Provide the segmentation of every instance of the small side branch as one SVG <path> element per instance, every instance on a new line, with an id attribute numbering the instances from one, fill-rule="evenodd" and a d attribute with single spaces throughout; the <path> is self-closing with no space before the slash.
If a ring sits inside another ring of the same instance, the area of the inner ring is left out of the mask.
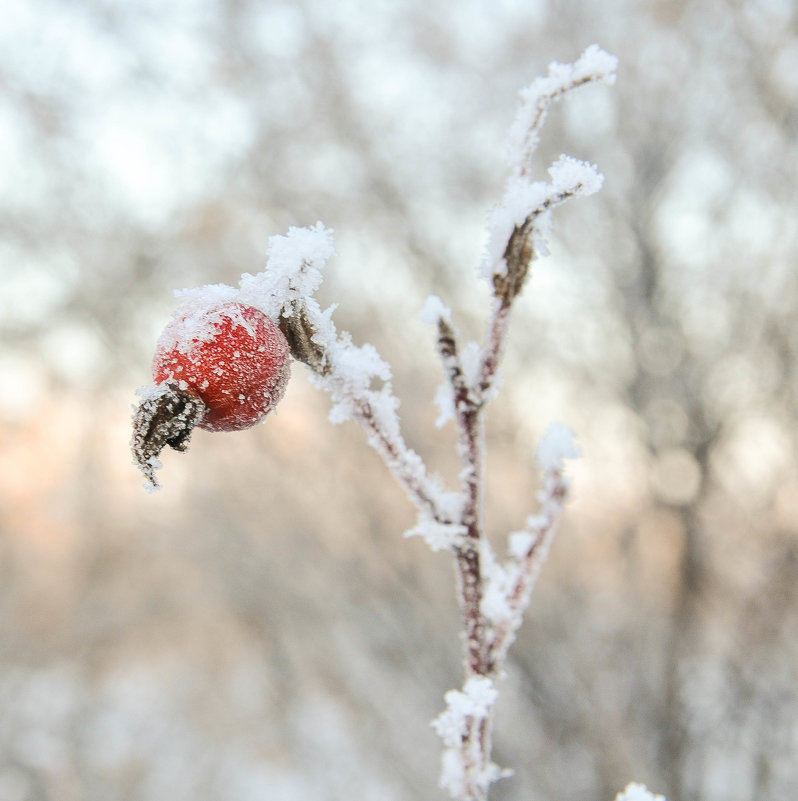
<path id="1" fill-rule="evenodd" d="M 540 230 L 540 221 L 549 211 L 575 197 L 586 194 L 586 186 L 582 181 L 559 191 L 552 191 L 520 224 L 516 224 L 508 241 L 503 255 L 506 271 L 493 273 L 493 282 L 495 295 L 508 305 L 519 295 L 526 282 L 531 264 L 538 256 L 539 244 L 546 232 Z"/>
<path id="2" fill-rule="evenodd" d="M 445 694 L 446 708 L 431 724 L 444 743 L 443 768 L 440 785 L 455 799 L 468 799 L 474 801 L 485 801 L 491 784 L 507 774 L 490 761 L 490 723 L 498 693 L 491 678 L 474 676 L 466 681 L 462 690 L 450 690 Z"/>
<path id="3" fill-rule="evenodd" d="M 353 399 L 352 417 L 365 431 L 369 443 L 380 455 L 388 468 L 404 489 L 418 510 L 427 517 L 440 524 L 448 525 L 453 522 L 448 517 L 441 502 L 441 487 L 427 475 L 425 464 L 419 455 L 407 446 L 400 432 L 392 426 L 387 425 L 382 415 L 368 396 Z"/>
<path id="4" fill-rule="evenodd" d="M 528 606 L 532 592 L 548 555 L 559 525 L 570 484 L 560 469 L 545 473 L 544 489 L 541 493 L 542 509 L 540 515 L 528 518 L 525 528 L 510 537 L 510 553 L 513 561 L 500 574 L 505 577 L 504 586 L 499 590 L 504 596 L 504 613 L 492 621 L 489 658 L 492 665 L 501 665 L 523 621 L 523 614 Z"/>
<path id="5" fill-rule="evenodd" d="M 486 643 L 486 623 L 482 611 L 482 575 L 480 545 L 484 535 L 482 518 L 484 482 L 484 431 L 483 414 L 485 394 L 479 386 L 471 386 L 460 356 L 457 334 L 451 322 L 449 310 L 441 305 L 437 309 L 437 346 L 451 390 L 454 415 L 458 430 L 458 448 L 461 464 L 462 500 L 460 523 L 464 535 L 454 548 L 458 580 L 458 591 L 463 622 L 464 662 L 467 676 L 486 675 L 488 670 Z"/>
<path id="6" fill-rule="evenodd" d="M 510 132 L 508 147 L 508 159 L 515 167 L 519 175 L 526 175 L 530 169 L 532 158 L 539 142 L 540 134 L 550 106 L 555 102 L 580 87 L 595 83 L 614 83 L 618 61 L 616 57 L 602 50 L 599 46 L 594 44 L 587 48 L 577 61 L 572 64 L 553 63 L 549 65 L 548 74 L 536 80 L 522 92 L 522 104 Z"/>

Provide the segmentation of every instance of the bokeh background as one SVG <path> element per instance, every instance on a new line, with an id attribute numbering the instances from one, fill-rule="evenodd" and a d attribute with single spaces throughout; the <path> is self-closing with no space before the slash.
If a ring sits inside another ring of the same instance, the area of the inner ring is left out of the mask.
<path id="1" fill-rule="evenodd" d="M 550 258 L 539 263 L 519 306 L 490 426 L 489 526 L 497 545 L 535 509 L 534 447 L 551 419 L 577 430 L 585 457 L 573 466 L 575 494 L 502 683 L 495 757 L 517 774 L 495 786 L 496 800 L 600 801 L 636 778 L 677 801 L 766 801 L 791 797 L 798 785 L 798 475 L 796 453 L 798 390 L 798 13 L 792 0 L 508 0 L 296 1 L 256 0 L 3 0 L 0 16 L 0 801 L 437 799 L 439 743 L 428 725 L 462 675 L 451 559 L 401 535 L 414 521 L 409 505 L 354 426 L 327 423 L 328 406 L 298 365 L 278 414 L 247 433 L 195 435 L 188 455 L 166 454 L 162 493 L 147 496 L 128 451 L 135 388 L 148 382 L 153 343 L 175 304 L 172 291 L 262 270 L 269 235 L 321 220 L 336 231 L 337 250 L 320 297 L 358 341 L 371 341 L 393 365 L 407 438 L 443 476 L 456 480 L 453 431 L 434 426 L 440 369 L 418 312 L 430 292 L 446 298 L 465 337 L 480 337 L 489 293 L 477 278 L 486 212 L 503 191 L 503 147 L 520 91 L 554 60 L 572 61 L 594 41 L 620 57 L 618 85 L 592 88 L 553 108 L 539 154 L 539 174 L 562 152 L 600 164 L 605 190 L 558 212 Z"/>

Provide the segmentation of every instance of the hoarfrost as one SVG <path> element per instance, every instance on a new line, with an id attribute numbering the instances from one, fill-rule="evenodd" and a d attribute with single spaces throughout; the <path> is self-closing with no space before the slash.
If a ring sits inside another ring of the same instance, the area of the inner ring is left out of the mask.
<path id="1" fill-rule="evenodd" d="M 162 388 L 156 383 L 153 382 L 138 388 L 135 392 L 135 395 L 141 399 L 141 401 L 153 400 L 159 396 L 162 392 Z M 132 411 L 136 410 L 136 406 L 132 406 Z"/>
<path id="2" fill-rule="evenodd" d="M 494 559 L 490 546 L 482 548 L 482 566 L 485 584 L 481 607 L 482 612 L 492 624 L 509 622 L 513 617 L 514 613 L 509 602 L 513 586 L 517 583 L 519 570 L 518 566 L 513 564 L 501 565 Z M 483 544 L 487 546 L 487 540 Z"/>
<path id="3" fill-rule="evenodd" d="M 481 269 L 481 275 L 489 281 L 494 276 L 506 275 L 505 250 L 515 229 L 530 222 L 534 223 L 528 233 L 533 247 L 533 258 L 548 255 L 546 240 L 550 232 L 549 210 L 572 197 L 591 194 L 599 190 L 603 179 L 594 166 L 563 155 L 550 169 L 551 182 L 533 182 L 528 179 L 532 157 L 538 145 L 541 129 L 551 104 L 573 90 L 590 83 L 614 83 L 618 59 L 592 44 L 574 64 L 551 63 L 547 76 L 539 78 L 521 92 L 522 102 L 508 136 L 507 159 L 513 170 L 501 202 L 489 215 L 486 252 Z"/>
<path id="4" fill-rule="evenodd" d="M 448 422 L 455 419 L 455 410 L 453 394 L 451 385 L 447 380 L 439 385 L 434 398 L 434 404 L 438 407 L 439 413 L 435 421 L 435 426 L 441 428 Z"/>
<path id="5" fill-rule="evenodd" d="M 666 801 L 665 797 L 661 795 L 656 795 L 649 791 L 645 785 L 638 783 L 630 783 L 622 792 L 617 794 L 615 801 Z"/>
<path id="6" fill-rule="evenodd" d="M 420 517 L 417 525 L 405 532 L 405 537 L 422 536 L 432 551 L 437 552 L 450 549 L 461 544 L 468 530 L 464 525 L 439 522 L 426 515 Z"/>
<path id="7" fill-rule="evenodd" d="M 517 559 L 520 559 L 526 556 L 539 538 L 531 532 L 539 530 L 542 524 L 545 524 L 545 518 L 541 516 L 530 516 L 527 520 L 527 530 L 510 533 L 508 540 L 508 551 L 511 556 Z"/>
<path id="8" fill-rule="evenodd" d="M 469 729 L 479 730 L 479 723 L 490 716 L 499 693 L 490 678 L 478 675 L 469 677 L 462 690 L 450 690 L 445 695 L 446 709 L 430 724 L 444 743 L 440 787 L 449 792 L 452 798 L 466 798 L 467 783 L 474 782 L 484 793 L 491 783 L 504 776 L 510 775 L 510 771 L 503 771 L 492 762 L 482 765 L 477 742 L 473 743 L 475 753 L 463 754 L 462 744 L 468 737 Z M 465 764 L 464 758 L 469 760 L 469 765 Z M 481 765 L 476 771 L 475 765 Z"/>
<path id="9" fill-rule="evenodd" d="M 447 707 L 431 724 L 446 746 L 451 747 L 458 745 L 465 730 L 466 717 L 484 718 L 489 714 L 498 696 L 494 683 L 490 678 L 483 676 L 472 676 L 466 682 L 462 691 L 453 689 L 446 692 L 444 697 Z"/>
<path id="10" fill-rule="evenodd" d="M 488 239 L 481 272 L 489 281 L 495 275 L 506 275 L 507 266 L 504 256 L 507 244 L 514 231 L 530 221 L 534 223 L 530 234 L 534 248 L 534 257 L 545 257 L 548 253 L 547 240 L 551 233 L 551 209 L 566 202 L 570 198 L 589 195 L 599 191 L 603 183 L 603 176 L 595 166 L 563 154 L 549 169 L 551 182 L 540 181 L 531 183 L 523 176 L 515 176 L 509 179 L 501 203 L 490 212 L 488 223 Z"/>
<path id="11" fill-rule="evenodd" d="M 562 423 L 556 422 L 550 425 L 539 445 L 536 452 L 536 459 L 541 468 L 547 471 L 560 471 L 564 468 L 563 460 L 579 458 L 582 454 L 581 448 L 576 444 L 574 432 Z"/>
<path id="12" fill-rule="evenodd" d="M 176 291 L 175 295 L 183 301 L 174 312 L 171 320 L 158 339 L 157 347 L 166 351 L 176 349 L 185 354 L 198 342 L 209 342 L 215 340 L 220 326 L 225 319 L 232 319 L 236 325 L 251 327 L 243 317 L 228 305 L 238 300 L 238 291 L 233 287 L 222 284 L 212 284 L 201 287 Z"/>
<path id="13" fill-rule="evenodd" d="M 528 87 L 521 92 L 522 103 L 509 134 L 507 150 L 508 163 L 522 173 L 526 172 L 532 155 L 538 144 L 540 132 L 550 105 L 570 91 L 590 83 L 614 84 L 618 62 L 618 58 L 604 51 L 598 45 L 594 44 L 587 48 L 579 59 L 574 64 L 562 64 L 556 61 L 550 64 L 547 76 L 538 78 Z"/>
<path id="14" fill-rule="evenodd" d="M 574 192 L 573 187 L 578 188 L 579 195 L 586 196 L 598 192 L 602 187 L 604 178 L 602 174 L 598 172 L 597 166 L 563 154 L 548 170 L 552 180 L 552 188 L 559 193 Z"/>
<path id="15" fill-rule="evenodd" d="M 322 268 L 335 253 L 332 230 L 317 222 L 314 226 L 305 228 L 291 227 L 286 235 L 275 235 L 269 238 L 267 254 L 267 269 L 255 275 L 245 273 L 240 280 L 240 300 L 258 307 L 273 319 L 290 314 L 292 305 L 313 295 L 322 283 Z"/>
<path id="16" fill-rule="evenodd" d="M 463 371 L 467 386 L 472 388 L 475 387 L 480 376 L 483 365 L 483 351 L 478 342 L 470 341 L 463 349 L 460 357 Z"/>
<path id="17" fill-rule="evenodd" d="M 430 295 L 427 299 L 419 315 L 422 322 L 430 325 L 437 326 L 440 319 L 450 324 L 452 320 L 451 313 L 451 309 L 436 295 Z"/>

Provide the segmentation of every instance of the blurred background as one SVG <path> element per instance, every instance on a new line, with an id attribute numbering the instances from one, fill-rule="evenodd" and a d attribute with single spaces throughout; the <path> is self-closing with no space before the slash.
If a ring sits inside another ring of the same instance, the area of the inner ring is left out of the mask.
<path id="1" fill-rule="evenodd" d="M 172 291 L 262 270 L 269 235 L 321 220 L 336 231 L 337 252 L 319 299 L 340 304 L 335 320 L 392 362 L 408 441 L 453 483 L 457 475 L 452 428 L 436 429 L 433 396 L 442 378 L 429 331 L 417 318 L 427 294 L 445 297 L 465 338 L 480 338 L 489 296 L 477 277 L 485 216 L 504 188 L 504 140 L 523 88 L 554 60 L 572 61 L 594 41 L 621 58 L 617 86 L 591 88 L 553 108 L 539 153 L 539 175 L 562 152 L 597 163 L 607 177 L 603 192 L 558 211 L 551 257 L 538 263 L 518 308 L 504 371 L 505 385 L 490 415 L 488 520 L 497 548 L 536 506 L 535 443 L 552 419 L 577 430 L 585 457 L 573 466 L 574 497 L 509 664 L 498 712 L 495 759 L 516 771 L 491 796 L 506 801 L 601 801 L 635 778 L 677 801 L 765 801 L 790 797 L 798 785 L 798 472 L 796 465 L 798 386 L 798 12 L 792 0 L 542 0 L 354 2 L 243 0 L 3 0 L 0 21 L 0 801 L 436 799 L 440 744 L 427 724 L 443 707 L 443 693 L 462 682 L 452 560 L 400 535 L 415 521 L 409 504 L 354 426 L 327 423 L 328 404 L 297 365 L 279 412 L 258 428 L 233 434 L 196 433 L 188 454 L 165 453 L 162 492 L 147 496 L 128 450 L 134 389 L 148 382 L 154 341 L 176 304 Z"/>

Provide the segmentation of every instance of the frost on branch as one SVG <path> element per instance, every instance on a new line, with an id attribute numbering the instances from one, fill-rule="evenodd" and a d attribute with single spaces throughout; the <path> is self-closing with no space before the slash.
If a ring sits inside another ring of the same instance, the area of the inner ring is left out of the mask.
<path id="1" fill-rule="evenodd" d="M 582 456 L 581 448 L 576 444 L 574 432 L 562 423 L 556 422 L 551 424 L 538 446 L 536 453 L 536 459 L 541 468 L 547 472 L 562 471 L 564 464 L 564 459 L 576 459 Z"/>
<path id="2" fill-rule="evenodd" d="M 525 528 L 508 536 L 508 558 L 506 563 L 500 564 L 490 557 L 490 553 L 483 553 L 486 589 L 484 594 L 482 608 L 486 618 L 490 623 L 490 647 L 493 664 L 501 665 L 520 627 L 533 590 L 548 555 L 557 530 L 570 484 L 569 479 L 563 475 L 565 459 L 580 458 L 581 450 L 576 443 L 573 432 L 561 423 L 553 423 L 540 442 L 536 455 L 538 463 L 544 472 L 543 487 L 538 496 L 540 512 L 527 518 Z"/>
<path id="3" fill-rule="evenodd" d="M 277 235 L 270 237 L 267 252 L 267 269 L 255 275 L 245 273 L 240 280 L 240 300 L 256 306 L 274 319 L 289 315 L 296 304 L 302 303 L 316 292 L 323 280 L 322 270 L 328 261 L 335 253 L 332 230 L 317 222 L 314 226 L 306 228 L 291 227 L 286 235 Z"/>
<path id="4" fill-rule="evenodd" d="M 655 794 L 648 790 L 645 785 L 637 783 L 630 783 L 623 791 L 617 794 L 615 801 L 666 801 L 665 797 L 661 795 Z"/>
<path id="5" fill-rule="evenodd" d="M 332 232 L 319 223 L 309 228 L 291 228 L 285 236 L 270 237 L 266 270 L 256 275 L 244 274 L 238 287 L 205 288 L 227 301 L 252 307 L 278 325 L 285 349 L 311 369 L 313 382 L 331 396 L 331 422 L 355 421 L 414 503 L 419 521 L 407 534 L 423 536 L 432 550 L 450 550 L 456 564 L 461 615 L 465 681 L 463 688 L 446 693 L 446 710 L 432 723 L 444 746 L 441 786 L 457 801 L 486 801 L 490 784 L 505 775 L 491 760 L 492 719 L 497 693 L 494 681 L 502 675 L 507 651 L 514 639 L 557 528 L 570 484 L 564 473 L 564 460 L 580 455 L 572 431 L 556 423 L 543 438 L 536 455 L 544 476 L 538 513 L 527 518 L 524 528 L 510 535 L 507 555 L 502 562 L 494 555 L 485 531 L 485 412 L 498 389 L 513 304 L 523 288 L 533 259 L 546 254 L 552 209 L 575 197 L 598 192 L 604 180 L 594 165 L 563 155 L 548 169 L 549 180 L 532 181 L 527 174 L 549 104 L 582 85 L 613 81 L 616 59 L 592 45 L 574 65 L 551 64 L 548 76 L 533 83 L 523 94 L 524 101 L 510 135 L 511 174 L 501 201 L 490 215 L 482 275 L 493 287 L 493 299 L 482 343 L 461 343 L 451 310 L 436 296 L 427 301 L 421 317 L 436 327 L 436 344 L 446 378 L 435 399 L 440 408 L 439 425 L 452 419 L 457 427 L 457 449 L 460 461 L 459 489 L 448 491 L 439 477 L 429 474 L 422 458 L 404 442 L 398 412 L 399 402 L 391 387 L 391 369 L 371 344 L 355 345 L 348 333 L 337 331 L 333 318 L 334 306 L 323 310 L 314 295 L 322 283 L 322 270 L 334 252 Z M 641 796 L 632 784 L 618 801 L 660 801 L 657 797 Z M 183 433 L 167 431 L 159 438 L 176 448 L 186 443 Z M 154 477 L 155 456 L 143 450 L 141 461 Z"/>
<path id="6" fill-rule="evenodd" d="M 508 136 L 507 159 L 511 166 L 521 174 L 526 173 L 539 142 L 540 132 L 550 105 L 572 91 L 582 86 L 593 83 L 614 84 L 618 62 L 617 57 L 602 50 L 597 44 L 588 47 L 574 64 L 550 63 L 547 76 L 538 78 L 528 87 L 521 92 L 522 103 Z"/>
<path id="7" fill-rule="evenodd" d="M 454 549 L 461 546 L 468 529 L 462 524 L 439 522 L 425 514 L 421 514 L 416 526 L 405 532 L 405 537 L 422 536 L 432 551 L 437 552 Z"/>
<path id="8" fill-rule="evenodd" d="M 482 676 L 473 676 L 466 681 L 463 690 L 450 690 L 445 694 L 446 708 L 431 724 L 443 742 L 442 769 L 440 785 L 454 799 L 485 798 L 489 786 L 498 779 L 510 775 L 510 771 L 503 771 L 496 765 L 489 761 L 483 737 L 487 735 L 487 728 L 498 694 L 492 679 Z M 469 745 L 464 751 L 464 742 Z"/>
<path id="9" fill-rule="evenodd" d="M 458 450 L 461 458 L 462 520 L 467 534 L 453 547 L 457 564 L 463 629 L 464 663 L 468 680 L 463 692 L 447 695 L 448 709 L 435 723 L 445 745 L 442 784 L 456 801 L 485 801 L 488 784 L 498 776 L 490 760 L 490 713 L 482 717 L 456 713 L 468 703 L 469 681 L 501 676 L 507 651 L 521 625 L 534 586 L 553 540 L 570 484 L 563 474 L 563 460 L 579 455 L 572 432 L 562 426 L 554 426 L 544 438 L 537 455 L 544 474 L 539 513 L 528 518 L 524 529 L 509 536 L 508 558 L 502 563 L 495 557 L 485 534 L 484 518 L 485 411 L 497 388 L 513 304 L 525 285 L 532 261 L 546 254 L 552 210 L 572 198 L 598 192 L 604 180 L 594 165 L 563 155 L 549 169 L 549 181 L 533 181 L 528 177 L 531 160 L 550 103 L 582 85 L 601 81 L 612 82 L 617 60 L 593 45 L 574 65 L 552 64 L 547 77 L 537 80 L 524 94 L 524 101 L 510 135 L 509 153 L 513 169 L 501 201 L 490 215 L 481 275 L 492 285 L 494 301 L 482 346 L 461 348 L 450 310 L 437 299 L 428 300 L 422 318 L 437 326 L 437 343 L 447 381 L 435 398 L 441 410 L 439 424 L 453 418 L 458 430 Z"/>
<path id="10" fill-rule="evenodd" d="M 507 153 L 512 173 L 501 201 L 491 214 L 488 227 L 488 241 L 481 271 L 484 278 L 493 284 L 496 296 L 508 304 L 523 288 L 532 260 L 547 254 L 546 239 L 551 229 L 550 210 L 571 198 L 592 194 L 601 187 L 602 177 L 592 165 L 563 155 L 549 170 L 551 182 L 533 182 L 528 178 L 532 157 L 539 141 L 540 133 L 550 104 L 583 85 L 594 83 L 614 83 L 618 59 L 592 44 L 574 64 L 551 63 L 548 76 L 538 79 L 522 93 L 522 104 L 510 132 Z"/>
<path id="11" fill-rule="evenodd" d="M 493 283 L 497 296 L 508 302 L 520 293 L 527 276 L 530 263 L 537 258 L 548 255 L 547 239 L 551 231 L 551 210 L 573 198 L 592 194 L 600 190 L 604 179 L 594 165 L 563 155 L 548 169 L 552 181 L 531 183 L 523 176 L 516 176 L 509 179 L 502 201 L 490 214 L 488 226 L 488 240 L 482 268 L 482 276 Z"/>
<path id="12" fill-rule="evenodd" d="M 478 342 L 469 342 L 460 350 L 458 343 L 458 333 L 453 324 L 451 310 L 435 295 L 428 297 L 420 315 L 421 321 L 436 327 L 438 331 L 438 350 L 441 357 L 446 378 L 437 390 L 434 401 L 439 409 L 439 415 L 435 423 L 436 427 L 441 427 L 451 420 L 457 420 L 457 411 L 470 404 L 481 405 L 493 399 L 501 384 L 500 375 L 492 375 L 489 383 L 484 381 L 486 352 Z"/>
<path id="13" fill-rule="evenodd" d="M 392 390 L 390 367 L 371 344 L 356 346 L 347 332 L 339 333 L 332 319 L 334 307 L 323 310 L 313 295 L 323 281 L 322 269 L 334 252 L 332 231 L 318 223 L 310 228 L 291 228 L 286 236 L 274 236 L 270 238 L 266 270 L 256 275 L 243 275 L 241 282 L 241 298 L 278 319 L 295 359 L 304 363 L 312 370 L 314 382 L 332 397 L 331 421 L 337 423 L 352 419 L 363 428 L 371 445 L 378 451 L 389 468 L 404 487 L 421 514 L 420 524 L 430 521 L 445 526 L 450 523 L 451 493 L 446 493 L 437 477 L 428 475 L 423 461 L 403 440 L 397 411 L 399 402 Z"/>

